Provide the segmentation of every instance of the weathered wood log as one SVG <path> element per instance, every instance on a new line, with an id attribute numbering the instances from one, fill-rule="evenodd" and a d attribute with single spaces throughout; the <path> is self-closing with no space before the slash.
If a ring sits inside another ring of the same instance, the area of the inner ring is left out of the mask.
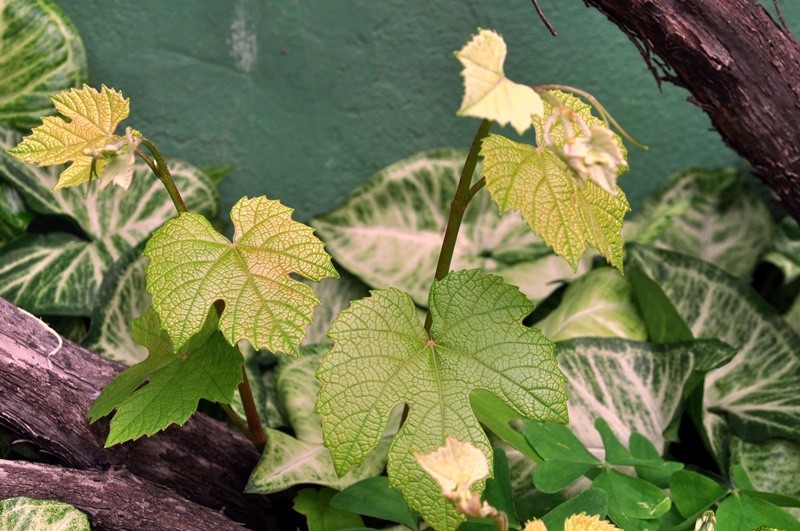
<path id="1" fill-rule="evenodd" d="M 600 10 L 631 39 L 643 55 L 651 69 L 658 77 L 688 89 L 692 96 L 691 101 L 704 110 L 727 144 L 752 164 L 760 178 L 777 193 L 782 205 L 796 220 L 800 221 L 800 88 L 800 45 L 789 32 L 781 28 L 756 0 L 583 0 L 586 4 Z"/>
<path id="2" fill-rule="evenodd" d="M 223 512 L 230 519 L 256 529 L 274 527 L 269 498 L 262 495 L 242 494 L 248 478 L 260 455 L 247 439 L 224 424 L 202 414 L 194 415 L 183 427 L 172 427 L 150 438 L 146 438 L 105 449 L 104 442 L 109 427 L 104 420 L 90 426 L 85 415 L 102 388 L 125 366 L 97 355 L 67 340 L 49 357 L 59 340 L 35 318 L 0 298 L 0 423 L 29 440 L 44 453 L 54 456 L 59 463 L 68 468 L 103 470 L 123 466 L 132 474 L 170 490 L 200 505 Z"/>
<path id="3" fill-rule="evenodd" d="M 71 504 L 88 515 L 93 530 L 110 530 L 163 531 L 209 529 L 225 531 L 241 531 L 243 527 L 227 518 L 220 513 L 177 496 L 171 491 L 144 480 L 124 469 L 110 469 L 105 471 L 68 469 L 58 466 L 16 461 L 0 461 L 0 499 L 22 496 L 45 500 L 56 500 Z"/>

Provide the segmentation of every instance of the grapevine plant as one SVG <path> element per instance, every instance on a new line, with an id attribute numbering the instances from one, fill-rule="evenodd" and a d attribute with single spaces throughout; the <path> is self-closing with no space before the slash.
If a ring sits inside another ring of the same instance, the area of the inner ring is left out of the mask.
<path id="1" fill-rule="evenodd" d="M 540 330 L 522 325 L 534 307 L 518 288 L 478 269 L 450 270 L 466 207 L 485 187 L 501 214 L 515 209 L 552 250 L 576 269 L 588 243 L 616 269 L 623 269 L 622 219 L 630 207 L 616 179 L 628 169 L 625 148 L 612 126 L 628 137 L 591 94 L 561 85 L 525 86 L 504 77 L 505 43 L 497 33 L 483 29 L 455 55 L 463 66 L 465 93 L 459 114 L 481 119 L 452 200 L 423 320 L 412 295 L 393 288 L 376 290 L 341 313 L 328 332 L 333 345 L 315 373 L 321 384 L 315 407 L 322 420 L 323 436 L 339 476 L 361 465 L 383 436 L 392 413 L 402 407 L 402 423 L 390 445 L 387 471 L 391 485 L 399 488 L 411 507 L 436 529 L 455 529 L 465 518 L 441 493 L 441 487 L 420 463 L 418 456 L 433 452 L 448 440 L 464 441 L 492 464 L 494 452 L 478 420 L 491 425 L 486 413 L 473 410 L 472 393 L 486 389 L 515 417 L 562 423 L 567 421 L 565 379 L 554 358 L 554 345 Z M 147 288 L 153 305 L 131 325 L 134 339 L 149 350 L 148 358 L 122 372 L 99 396 L 88 415 L 93 422 L 113 412 L 107 446 L 153 434 L 171 424 L 184 424 L 202 398 L 219 403 L 234 422 L 263 450 L 266 442 L 240 349 L 246 345 L 296 357 L 318 299 L 300 277 L 313 281 L 339 276 L 314 229 L 291 219 L 292 209 L 266 197 L 242 198 L 231 208 L 232 240 L 217 231 L 203 215 L 189 212 L 163 155 L 150 138 L 130 127 L 118 133 L 119 124 L 129 115 L 129 101 L 116 89 L 83 86 L 51 97 L 59 116 L 49 117 L 9 153 L 24 162 L 39 165 L 71 164 L 61 173 L 55 188 L 116 185 L 126 190 L 131 184 L 137 158 L 144 162 L 165 187 L 178 214 L 154 232 L 145 246 Z M 493 124 L 512 126 L 520 135 L 532 127 L 535 131 L 535 146 L 490 133 Z M 243 422 L 230 406 L 237 388 L 247 417 Z M 480 496 L 490 467 L 486 473 L 467 488 Z M 475 178 L 478 160 L 483 159 L 483 176 Z"/>

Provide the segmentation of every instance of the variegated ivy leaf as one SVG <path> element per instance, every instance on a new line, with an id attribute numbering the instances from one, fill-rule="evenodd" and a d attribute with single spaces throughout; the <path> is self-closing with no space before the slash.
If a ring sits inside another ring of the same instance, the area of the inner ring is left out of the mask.
<path id="1" fill-rule="evenodd" d="M 39 125 L 42 115 L 53 113 L 53 107 L 48 95 L 81 85 L 87 78 L 87 66 L 85 49 L 76 28 L 61 10 L 51 0 L 0 0 L 0 123 L 7 123 L 19 128 L 28 129 Z"/>
<path id="2" fill-rule="evenodd" d="M 450 206 L 466 154 L 457 150 L 442 149 L 423 152 L 389 166 L 358 187 L 344 206 L 311 221 L 337 262 L 375 288 L 395 287 L 409 293 L 417 305 L 426 306 Z M 452 269 L 477 268 L 501 276 L 508 282 L 518 286 L 534 302 L 544 299 L 555 288 L 557 280 L 574 278 L 575 272 L 532 233 L 518 214 L 512 212 L 500 217 L 488 194 L 481 192 L 475 196 L 466 210 L 452 262 Z M 589 258 L 580 263 L 580 273 L 588 268 Z"/>
<path id="3" fill-rule="evenodd" d="M 161 326 L 158 316 L 151 308 L 133 323 L 134 339 L 149 350 L 148 359 L 125 370 L 103 389 L 88 414 L 92 423 L 116 409 L 105 446 L 109 447 L 119 443 L 151 435 L 173 424 L 183 425 L 196 410 L 201 399 L 229 404 L 242 378 L 241 366 L 244 359 L 238 349 L 228 344 L 217 329 L 216 311 L 211 310 L 203 328 L 180 349 L 175 349 Z"/>
<path id="4" fill-rule="evenodd" d="M 757 443 L 751 443 L 734 436 L 731 441 L 731 462 L 742 467 L 752 482 L 755 489 L 759 491 L 775 493 L 800 499 L 800 443 L 783 439 L 773 439 Z M 800 517 L 800 508 L 785 508 L 796 517 Z"/>
<path id="5" fill-rule="evenodd" d="M 778 224 L 774 227 L 772 243 L 772 249 L 764 256 L 764 260 L 773 264 L 781 270 L 783 274 L 785 284 L 791 283 L 800 276 L 800 227 L 795 220 L 787 216 Z"/>
<path id="6" fill-rule="evenodd" d="M 748 176 L 732 169 L 706 170 L 694 168 L 681 171 L 669 177 L 644 203 L 632 222 L 641 227 L 660 227 L 660 231 L 648 242 L 641 238 L 636 241 L 702 259 L 735 276 L 748 279 L 760 256 L 770 245 L 773 227 L 771 216 L 764 202 L 758 195 Z"/>
<path id="7" fill-rule="evenodd" d="M 455 55 L 464 67 L 461 73 L 464 79 L 465 94 L 458 114 L 491 120 L 501 125 L 511 124 L 520 135 L 531 126 L 531 115 L 541 115 L 545 112 L 542 99 L 531 87 L 515 83 L 505 77 L 503 66 L 507 51 L 506 44 L 500 35 L 493 31 L 482 29 Z"/>
<path id="8" fill-rule="evenodd" d="M 297 484 L 317 484 L 341 490 L 362 479 L 380 474 L 385 466 L 388 447 L 399 426 L 402 411 L 398 409 L 393 415 L 387 430 L 376 447 L 359 467 L 352 470 L 340 478 L 336 472 L 330 451 L 324 446 L 321 419 L 314 409 L 314 402 L 321 385 L 315 376 L 321 362 L 323 354 L 328 351 L 330 345 L 315 345 L 302 348 L 300 358 L 283 357 L 279 363 L 276 380 L 278 399 L 289 420 L 294 436 L 278 430 L 267 429 L 267 444 L 261 458 L 252 473 L 246 488 L 246 492 L 270 493 L 280 491 Z"/>
<path id="9" fill-rule="evenodd" d="M 90 181 L 93 161 L 97 174 L 101 174 L 107 161 L 101 156 L 107 148 L 125 139 L 114 135 L 117 125 L 129 115 L 129 101 L 118 92 L 103 85 L 100 92 L 84 84 L 83 89 L 71 89 L 50 97 L 57 111 L 65 117 L 44 117 L 42 125 L 34 128 L 32 134 L 24 138 L 18 146 L 7 152 L 24 162 L 41 166 L 57 165 L 71 163 L 60 175 L 55 188 L 74 186 Z"/>
<path id="10" fill-rule="evenodd" d="M 292 209 L 264 196 L 240 199 L 232 208 L 231 217 L 234 227 L 233 242 L 218 233 L 207 219 L 197 214 L 184 213 L 155 230 L 143 253 L 151 259 L 147 269 L 147 286 L 164 327 L 178 350 L 201 328 L 209 308 L 218 300 L 226 302 L 218 325 L 231 345 L 245 338 L 256 348 L 296 355 L 318 300 L 310 287 L 290 277 L 293 273 L 315 281 L 338 276 L 321 242 L 314 236 L 311 228 L 291 219 Z"/>
<path id="11" fill-rule="evenodd" d="M 142 315 L 152 303 L 150 297 L 146 290 L 145 268 L 148 260 L 141 255 L 145 242 L 141 243 L 126 252 L 113 266 L 105 276 L 98 292 L 96 305 L 92 311 L 88 336 L 83 342 L 86 349 L 131 366 L 147 358 L 147 349 L 132 339 L 130 324 L 132 320 Z"/>
<path id="12" fill-rule="evenodd" d="M 556 353 L 560 367 L 569 380 L 568 401 L 570 426 L 584 445 L 597 455 L 602 453 L 603 443 L 594 425 L 595 420 L 602 418 L 607 422 L 617 437 L 626 445 L 632 432 L 638 432 L 651 441 L 659 451 L 663 451 L 667 442 L 664 432 L 682 408 L 684 387 L 695 371 L 705 371 L 722 363 L 735 354 L 731 348 L 715 340 L 663 344 L 659 345 L 618 339 L 575 339 L 558 344 Z"/>
<path id="13" fill-rule="evenodd" d="M 481 153 L 484 158 L 484 172 L 487 187 L 502 213 L 518 209 L 527 222 L 557 254 L 565 258 L 576 269 L 587 242 L 619 270 L 622 266 L 622 219 L 630 208 L 623 192 L 612 195 L 591 181 L 580 184 L 567 164 L 552 150 L 512 141 L 497 135 L 491 135 L 483 141 Z"/>
<path id="14" fill-rule="evenodd" d="M 410 296 L 395 289 L 373 290 L 371 297 L 354 303 L 336 319 L 329 334 L 335 343 L 316 375 L 322 383 L 316 406 L 322 418 L 326 446 L 330 448 L 338 474 L 343 474 L 362 463 L 383 433 L 390 413 L 400 404 L 407 404 L 407 419 L 390 446 L 388 470 L 391 485 L 399 488 L 411 507 L 420 512 L 427 523 L 438 529 L 454 529 L 463 519 L 441 495 L 438 485 L 415 461 L 411 452 L 429 452 L 441 446 L 448 435 L 470 443 L 491 459 L 492 449 L 470 407 L 469 394 L 476 388 L 491 389 L 522 417 L 566 421 L 564 380 L 552 356 L 552 344 L 537 331 L 520 324 L 533 307 L 517 289 L 477 270 L 453 272 L 433 286 L 430 296 L 432 323 L 430 338 L 425 331 Z"/>
<path id="15" fill-rule="evenodd" d="M 18 306 L 37 314 L 89 315 L 94 305 L 97 292 L 108 269 L 129 249 L 137 245 L 166 220 L 177 214 L 164 187 L 143 163 L 136 165 L 137 177 L 127 192 L 118 188 L 100 192 L 94 187 L 87 192 L 74 188 L 54 190 L 59 168 L 39 168 L 19 163 L 0 150 L 0 173 L 20 191 L 28 204 L 39 213 L 67 217 L 81 229 L 86 238 L 62 233 L 29 236 L 24 240 L 0 250 L 0 294 Z M 218 194 L 215 185 L 198 169 L 184 162 L 171 160 L 169 164 L 176 184 L 181 190 L 188 208 L 214 218 L 217 214 Z M 12 145 L 18 135 L 6 129 L 0 131 L 0 146 Z"/>
<path id="16" fill-rule="evenodd" d="M 675 253 L 637 245 L 630 248 L 629 262 L 638 267 L 659 285 L 696 338 L 718 338 L 739 350 L 731 362 L 709 373 L 705 380 L 704 401 L 704 423 L 711 448 L 720 463 L 725 466 L 730 430 L 749 441 L 760 441 L 774 436 L 797 440 L 800 436 L 800 337 L 781 316 L 754 293 L 749 286 L 707 263 Z"/>
<path id="17" fill-rule="evenodd" d="M 541 330 L 544 335 L 554 342 L 580 337 L 615 337 L 643 341 L 647 339 L 647 329 L 632 298 L 632 289 L 629 281 L 617 271 L 610 268 L 599 268 L 586 274 L 571 284 L 566 290 L 559 306 L 544 319 L 533 325 Z"/>
<path id="18" fill-rule="evenodd" d="M 17 497 L 0 500 L 0 530 L 48 530 L 71 531 L 90 531 L 91 527 L 87 515 L 66 503 L 50 500 L 41 500 L 24 497 Z"/>
<path id="19" fill-rule="evenodd" d="M 24 204 L 22 199 L 18 192 L 11 186 L 4 182 L 0 182 L 0 244 L 23 233 L 33 217 L 33 215 Z"/>

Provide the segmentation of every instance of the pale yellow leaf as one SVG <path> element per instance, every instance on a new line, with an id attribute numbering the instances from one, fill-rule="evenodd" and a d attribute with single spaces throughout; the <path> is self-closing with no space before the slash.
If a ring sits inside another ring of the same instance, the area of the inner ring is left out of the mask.
<path id="1" fill-rule="evenodd" d="M 515 83 L 505 77 L 503 66 L 506 55 L 506 45 L 501 36 L 490 30 L 480 30 L 478 34 L 455 55 L 464 67 L 461 73 L 464 78 L 465 94 L 458 114 L 492 120 L 501 125 L 511 124 L 520 135 L 531 126 L 531 115 L 543 115 L 544 105 L 539 95 L 530 87 Z"/>

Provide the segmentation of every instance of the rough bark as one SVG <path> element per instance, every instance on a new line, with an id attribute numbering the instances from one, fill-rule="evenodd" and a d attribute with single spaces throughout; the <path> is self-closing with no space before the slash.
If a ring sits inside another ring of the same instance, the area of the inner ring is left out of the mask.
<path id="1" fill-rule="evenodd" d="M 22 496 L 45 500 L 57 500 L 74 506 L 88 515 L 93 530 L 114 530 L 159 531 L 214 529 L 222 531 L 241 531 L 243 527 L 215 511 L 177 496 L 173 492 L 138 477 L 124 469 L 110 469 L 106 471 L 86 470 L 80 471 L 57 466 L 15 461 L 0 461 L 0 499 Z"/>
<path id="2" fill-rule="evenodd" d="M 692 101 L 705 111 L 727 144 L 751 163 L 759 177 L 776 192 L 784 208 L 800 222 L 800 88 L 800 44 L 774 21 L 756 0 L 583 0 L 587 5 L 597 8 L 625 32 L 638 48 L 657 77 L 687 88 L 692 95 Z"/>
<path id="3" fill-rule="evenodd" d="M 75 469 L 105 470 L 122 466 L 136 476 L 168 489 L 196 503 L 222 512 L 229 518 L 253 528 L 274 528 L 269 498 L 262 495 L 242 494 L 248 478 L 260 455 L 248 440 L 222 423 L 201 414 L 195 415 L 183 427 L 172 427 L 152 437 L 108 448 L 103 447 L 108 428 L 105 420 L 89 426 L 86 414 L 100 390 L 124 366 L 88 351 L 66 340 L 58 351 L 48 356 L 58 343 L 57 338 L 36 319 L 0 298 L 0 423 L 26 439 L 63 466 Z"/>

